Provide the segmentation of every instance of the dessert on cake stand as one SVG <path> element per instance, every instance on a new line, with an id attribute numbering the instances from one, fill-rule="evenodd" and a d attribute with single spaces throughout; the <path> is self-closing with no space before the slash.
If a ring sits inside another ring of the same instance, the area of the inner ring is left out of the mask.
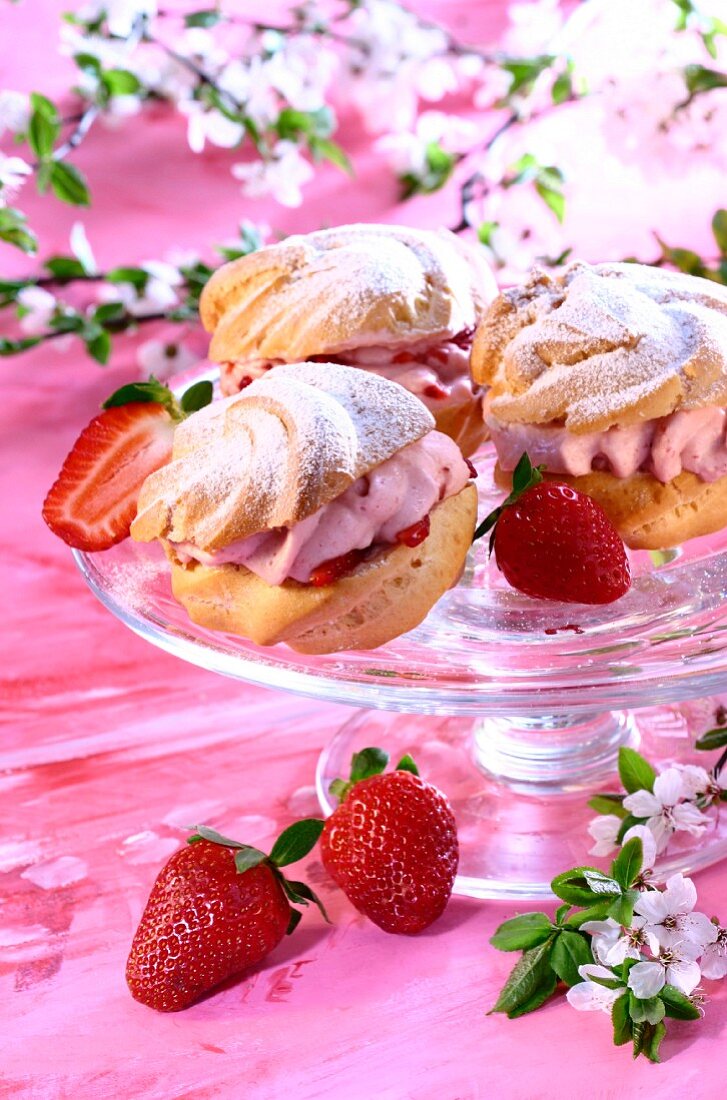
<path id="1" fill-rule="evenodd" d="M 311 656 L 297 654 L 283 645 L 265 649 L 236 636 L 210 632 L 191 623 L 172 596 L 167 563 L 159 546 L 128 541 L 98 555 L 73 552 L 84 579 L 103 604 L 136 633 L 178 657 L 230 677 L 359 708 L 320 755 L 316 784 L 323 811 L 332 810 L 327 784 L 346 772 L 354 750 L 378 744 L 396 758 L 411 751 L 425 776 L 447 793 L 457 816 L 461 848 L 460 870 L 455 890 L 474 897 L 547 898 L 551 878 L 566 867 L 594 861 L 588 854 L 589 793 L 604 787 L 614 788 L 619 746 L 637 744 L 653 764 L 696 760 L 687 724 L 676 709 L 654 710 L 658 706 L 716 694 L 727 685 L 727 531 L 665 553 L 633 553 L 634 585 L 629 593 L 615 604 L 594 607 L 536 601 L 511 590 L 488 557 L 486 539 L 473 546 L 464 575 L 416 630 L 374 651 Z M 717 818 L 714 828 L 695 845 L 674 843 L 658 866 L 660 876 L 704 867 L 727 855 L 727 825 Z M 494 453 L 486 446 L 476 459 L 482 516 L 502 500 L 502 493 L 492 483 Z"/>

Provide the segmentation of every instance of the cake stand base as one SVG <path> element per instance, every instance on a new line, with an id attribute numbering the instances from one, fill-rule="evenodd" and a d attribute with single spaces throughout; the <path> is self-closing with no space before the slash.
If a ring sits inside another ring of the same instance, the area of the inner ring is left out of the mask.
<path id="1" fill-rule="evenodd" d="M 351 756 L 366 746 L 378 746 L 388 751 L 393 765 L 406 753 L 412 753 L 422 775 L 446 793 L 457 819 L 460 844 L 460 864 L 454 892 L 478 898 L 551 899 L 550 882 L 555 875 L 571 867 L 586 864 L 603 866 L 607 863 L 588 854 L 593 842 L 586 828 L 595 815 L 586 802 L 596 790 L 621 790 L 617 774 L 618 749 L 623 745 L 638 747 L 657 766 L 676 761 L 695 762 L 691 737 L 678 711 L 662 710 L 631 713 L 608 713 L 570 721 L 563 716 L 532 719 L 481 719 L 360 711 L 343 726 L 319 758 L 316 780 L 319 801 L 326 816 L 337 804 L 328 791 L 331 780 L 349 775 Z M 657 868 L 657 877 L 664 878 L 679 870 L 687 873 L 727 857 L 727 813 L 697 845 L 676 838 Z"/>

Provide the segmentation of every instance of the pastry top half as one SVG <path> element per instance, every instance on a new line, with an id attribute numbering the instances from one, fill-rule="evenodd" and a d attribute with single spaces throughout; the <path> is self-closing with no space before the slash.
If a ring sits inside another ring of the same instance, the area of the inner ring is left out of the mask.
<path id="1" fill-rule="evenodd" d="M 210 405 L 181 423 L 175 432 L 172 461 L 148 477 L 142 487 L 131 535 L 140 542 L 162 537 L 176 543 L 192 543 L 201 550 L 213 552 L 249 535 L 298 523 L 344 492 L 353 482 L 434 428 L 434 419 L 418 399 L 397 384 L 355 368 L 323 363 L 282 366 L 247 387 L 242 393 Z"/>
<path id="2" fill-rule="evenodd" d="M 473 326 L 497 291 L 493 275 L 480 253 L 447 230 L 431 231 L 396 226 L 359 224 L 295 236 L 222 266 L 212 277 L 202 293 L 200 312 L 205 329 L 213 334 L 209 356 L 216 362 L 278 359 L 289 363 L 369 345 L 403 345 L 422 340 L 447 339 Z"/>
<path id="3" fill-rule="evenodd" d="M 593 266 L 577 261 L 555 276 L 535 268 L 524 285 L 503 291 L 489 308 L 477 332 L 472 353 L 473 380 L 491 387 L 490 406 L 493 416 L 507 423 L 545 424 L 558 421 L 574 434 L 606 430 L 616 424 L 624 426 L 664 417 L 680 409 L 727 405 L 727 288 L 703 279 L 637 264 L 606 263 Z"/>

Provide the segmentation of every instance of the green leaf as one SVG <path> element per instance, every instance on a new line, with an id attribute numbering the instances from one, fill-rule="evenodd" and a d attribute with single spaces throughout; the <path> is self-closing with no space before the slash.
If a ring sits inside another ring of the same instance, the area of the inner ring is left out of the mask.
<path id="1" fill-rule="evenodd" d="M 727 727 L 722 727 L 710 730 L 704 733 L 695 743 L 694 747 L 699 750 L 704 751 L 710 751 L 727 745 Z"/>
<path id="2" fill-rule="evenodd" d="M 301 904 L 307 906 L 310 902 L 317 906 L 327 923 L 331 923 L 326 911 L 324 904 L 311 888 L 304 882 L 289 880 L 280 874 L 281 883 L 286 894 L 291 901 L 296 904 Z"/>
<path id="3" fill-rule="evenodd" d="M 548 186 L 543 182 L 539 180 L 535 182 L 535 190 L 548 207 L 555 215 L 560 224 L 564 221 L 566 200 L 562 191 Z"/>
<path id="4" fill-rule="evenodd" d="M 618 769 L 622 784 L 628 793 L 633 793 L 642 789 L 653 792 L 653 787 L 656 776 L 656 772 L 646 759 L 634 750 L 627 747 L 621 747 L 618 756 Z"/>
<path id="5" fill-rule="evenodd" d="M 579 867 L 562 873 L 554 878 L 551 883 L 551 890 L 561 900 L 577 906 L 592 906 L 598 899 L 585 876 L 586 872 L 606 878 L 598 869 L 589 867 Z"/>
<path id="6" fill-rule="evenodd" d="M 608 908 L 607 915 L 622 925 L 626 927 L 630 926 L 633 920 L 634 909 L 635 903 L 638 898 L 638 892 L 635 890 L 628 890 L 622 896 L 614 900 Z"/>
<path id="7" fill-rule="evenodd" d="M 236 868 L 239 873 L 244 873 L 248 870 L 261 864 L 267 860 L 266 854 L 260 850 L 253 847 L 236 848 L 234 858 Z"/>
<path id="8" fill-rule="evenodd" d="M 40 337 L 28 337 L 16 340 L 0 337 L 0 356 L 4 357 L 19 353 L 35 346 L 41 342 Z"/>
<path id="9" fill-rule="evenodd" d="M 643 865 L 643 843 L 639 837 L 634 837 L 626 843 L 612 863 L 611 872 L 612 877 L 619 883 L 623 890 L 628 890 L 634 883 Z"/>
<path id="10" fill-rule="evenodd" d="M 294 139 L 301 135 L 308 135 L 318 138 L 328 138 L 335 128 L 335 116 L 330 108 L 323 107 L 311 112 L 307 112 L 288 107 L 283 109 L 274 125 L 276 131 L 281 139 L 286 140 Z"/>
<path id="11" fill-rule="evenodd" d="M 458 155 L 447 151 L 436 142 L 428 142 L 425 151 L 425 169 L 421 174 L 407 173 L 399 177 L 401 186 L 401 197 L 404 201 L 416 194 L 431 194 L 441 189 L 448 181 L 459 159 Z"/>
<path id="12" fill-rule="evenodd" d="M 538 76 L 557 59 L 552 55 L 538 55 L 531 58 L 509 58 L 502 62 L 500 67 L 513 78 L 507 93 L 507 99 L 520 92 L 526 95 L 530 92 Z"/>
<path id="13" fill-rule="evenodd" d="M 632 1040 L 632 1027 L 631 1018 L 629 1012 L 629 1003 L 630 995 L 627 990 L 613 1003 L 612 1010 L 612 1018 L 614 1034 L 614 1045 L 619 1046 L 625 1044 Z"/>
<path id="14" fill-rule="evenodd" d="M 0 207 L 0 239 L 18 248 L 26 254 L 34 254 L 37 250 L 37 239 L 35 235 L 27 226 L 26 216 L 20 211 L 11 207 Z"/>
<path id="15" fill-rule="evenodd" d="M 134 73 L 123 69 L 111 69 L 103 72 L 101 79 L 102 84 L 110 96 L 132 95 L 138 92 L 142 86 L 139 80 Z"/>
<path id="16" fill-rule="evenodd" d="M 609 897 L 601 901 L 573 914 L 564 921 L 565 926 L 572 928 L 580 928 L 582 924 L 588 921 L 605 919 L 613 903 Z"/>
<path id="17" fill-rule="evenodd" d="M 557 105 L 564 103 L 573 97 L 573 86 L 572 75 L 568 70 L 558 75 L 553 84 L 551 91 L 553 103 Z"/>
<path id="18" fill-rule="evenodd" d="M 594 963 L 593 954 L 589 943 L 583 934 L 565 929 L 556 937 L 550 956 L 550 964 L 560 980 L 572 987 L 582 980 L 577 967 Z"/>
<path id="19" fill-rule="evenodd" d="M 81 278 L 86 274 L 86 270 L 81 262 L 74 257 L 66 256 L 54 256 L 44 262 L 44 267 L 56 278 L 63 281 Z"/>
<path id="20" fill-rule="evenodd" d="M 647 1031 L 642 1044 L 642 1049 L 647 1058 L 653 1063 L 660 1063 L 660 1046 L 666 1034 L 666 1028 L 662 1020 L 655 1025 L 647 1025 Z"/>
<path id="21" fill-rule="evenodd" d="M 570 910 L 571 906 L 567 904 L 558 907 L 555 913 L 555 922 L 557 925 L 561 925 L 565 917 Z"/>
<path id="22" fill-rule="evenodd" d="M 279 867 L 297 862 L 309 854 L 318 841 L 324 826 L 323 820 L 315 818 L 306 818 L 296 822 L 284 830 L 275 842 L 270 855 L 270 860 Z"/>
<path id="23" fill-rule="evenodd" d="M 507 1015 L 509 1019 L 515 1019 L 534 1011 L 543 1005 L 552 995 L 555 991 L 557 984 L 557 975 L 551 970 L 550 974 L 545 976 L 542 983 L 532 996 L 518 1007 L 508 1012 Z"/>
<path id="24" fill-rule="evenodd" d="M 696 1020 L 700 1018 L 700 1012 L 691 999 L 673 986 L 666 983 L 659 995 L 665 1007 L 665 1016 L 683 1020 Z"/>
<path id="25" fill-rule="evenodd" d="M 122 302 L 109 302 L 95 308 L 92 315 L 93 321 L 101 325 L 111 324 L 122 320 L 126 314 L 126 308 Z"/>
<path id="26" fill-rule="evenodd" d="M 685 67 L 684 72 L 685 83 L 690 94 L 692 96 L 719 88 L 727 87 L 727 74 L 720 71 L 708 68 L 698 64 L 690 64 Z"/>
<path id="27" fill-rule="evenodd" d="M 622 893 L 620 884 L 612 877 L 600 871 L 586 869 L 583 876 L 591 889 L 593 894 L 600 895 L 613 895 L 618 896 Z"/>
<path id="28" fill-rule="evenodd" d="M 102 66 L 100 60 L 94 55 L 82 52 L 78 54 L 74 55 L 74 61 L 81 70 L 89 75 L 98 79 L 100 76 Z"/>
<path id="29" fill-rule="evenodd" d="M 410 754 L 405 754 L 397 764 L 395 768 L 396 771 L 407 771 L 415 775 L 420 775 L 419 770 L 414 760 Z"/>
<path id="30" fill-rule="evenodd" d="M 599 794 L 589 799 L 587 805 L 599 814 L 610 815 L 612 814 L 625 819 L 629 812 L 623 807 L 623 800 L 625 796 L 612 794 Z"/>
<path id="31" fill-rule="evenodd" d="M 221 835 L 215 830 L 203 825 L 199 825 L 190 827 L 192 831 L 188 839 L 187 843 L 195 843 L 202 839 L 227 847 L 238 849 L 247 849 L 249 846 Z M 106 402 L 103 407 L 110 407 Z"/>
<path id="32" fill-rule="evenodd" d="M 715 213 L 712 219 L 712 231 L 716 242 L 722 256 L 727 256 L 727 210 L 723 209 L 719 209 Z"/>
<path id="33" fill-rule="evenodd" d="M 121 266 L 110 270 L 106 276 L 106 280 L 113 283 L 127 283 L 131 285 L 139 292 L 143 292 L 150 278 L 149 274 L 145 269 L 138 267 Z"/>
<path id="34" fill-rule="evenodd" d="M 645 1040 L 648 1038 L 647 1029 L 650 1026 L 644 1022 L 637 1023 L 632 1022 L 632 1048 L 634 1060 L 638 1055 L 642 1053 Z"/>
<path id="35" fill-rule="evenodd" d="M 28 142 L 35 155 L 42 160 L 47 159 L 51 153 L 56 140 L 60 132 L 60 122 L 57 110 L 53 103 L 45 97 L 37 93 L 32 93 L 30 98 L 32 109 L 27 136 Z"/>
<path id="36" fill-rule="evenodd" d="M 644 818 L 638 818 L 629 813 L 622 821 L 617 836 L 617 842 L 622 843 L 627 832 L 635 825 L 643 823 L 646 819 Z"/>
<path id="37" fill-rule="evenodd" d="M 514 917 L 506 921 L 499 926 L 489 941 L 493 946 L 502 951 L 525 950 L 536 946 L 544 942 L 553 935 L 553 927 L 551 921 L 545 913 L 533 912 Z"/>
<path id="38" fill-rule="evenodd" d="M 647 999 L 639 999 L 631 992 L 629 996 L 629 1010 L 631 1018 L 634 1023 L 640 1023 L 644 1022 L 652 1024 L 657 1024 L 664 1018 L 665 1012 L 665 1007 L 660 998 L 657 996 Z"/>
<path id="39" fill-rule="evenodd" d="M 127 384 L 114 391 L 101 406 L 105 409 L 121 406 L 132 403 L 158 403 L 163 405 L 174 419 L 179 419 L 180 413 L 179 406 L 175 397 L 169 388 L 154 378 L 152 378 L 145 382 L 136 382 Z M 216 843 L 228 843 L 223 840 L 217 840 Z"/>
<path id="40" fill-rule="evenodd" d="M 84 178 L 78 170 L 71 164 L 61 161 L 53 161 L 50 167 L 50 185 L 57 198 L 72 205 L 85 206 L 90 205 L 90 195 Z"/>
<path id="41" fill-rule="evenodd" d="M 389 756 L 385 751 L 375 747 L 369 747 L 358 752 L 353 755 L 351 763 L 350 782 L 355 783 L 383 772 L 388 764 Z"/>
<path id="42" fill-rule="evenodd" d="M 535 998 L 537 994 L 552 983 L 552 969 L 549 962 L 549 956 L 553 940 L 550 938 L 541 944 L 524 952 L 521 958 L 516 964 L 490 1013 L 501 1012 L 509 1014 L 524 1007 Z"/>
<path id="43" fill-rule="evenodd" d="M 308 143 L 310 151 L 315 161 L 327 160 L 352 177 L 355 173 L 351 162 L 348 156 L 341 146 L 329 138 L 318 137 L 314 135 L 310 138 Z"/>
<path id="44" fill-rule="evenodd" d="M 302 914 L 300 910 L 291 907 L 289 921 L 285 934 L 289 935 L 293 933 L 302 919 Z"/>
<path id="45" fill-rule="evenodd" d="M 202 10 L 190 13 L 185 16 L 184 21 L 186 27 L 193 27 L 210 28 L 216 25 L 222 18 L 222 14 L 217 10 L 212 9 L 210 10 Z"/>
<path id="46" fill-rule="evenodd" d="M 103 366 L 107 363 L 111 352 L 111 338 L 109 333 L 104 328 L 98 331 L 89 333 L 85 340 L 86 347 L 90 355 Z"/>
<path id="47" fill-rule="evenodd" d="M 199 410 L 205 407 L 211 403 L 213 398 L 213 385 L 211 381 L 207 380 L 201 380 L 188 388 L 182 395 L 180 401 L 181 408 L 186 414 L 190 414 Z"/>
<path id="48" fill-rule="evenodd" d="M 491 221 L 484 221 L 477 227 L 477 236 L 480 243 L 488 247 L 491 245 L 492 235 L 499 226 L 498 222 L 490 220 Z"/>

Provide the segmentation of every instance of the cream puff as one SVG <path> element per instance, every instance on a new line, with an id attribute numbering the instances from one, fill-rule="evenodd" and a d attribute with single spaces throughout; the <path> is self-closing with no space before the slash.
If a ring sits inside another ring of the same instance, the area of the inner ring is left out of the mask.
<path id="1" fill-rule="evenodd" d="M 239 391 L 273 367 L 285 363 L 319 360 L 359 367 L 395 381 L 414 393 L 434 415 L 438 429 L 453 438 L 467 455 L 474 452 L 485 436 L 479 391 L 473 388 L 469 372 L 469 355 L 476 322 L 497 292 L 496 282 L 480 251 L 446 230 L 430 231 L 394 226 L 361 224 L 344 226 L 292 237 L 220 267 L 202 293 L 200 311 L 204 327 L 212 334 L 210 358 L 221 365 L 221 390 L 226 396 Z"/>
<path id="2" fill-rule="evenodd" d="M 505 485 L 523 451 L 550 474 L 599 501 L 630 548 L 665 549 L 694 537 L 712 533 L 727 525 L 727 289 L 706 280 L 637 264 L 607 263 L 592 266 L 576 261 L 557 276 L 535 269 L 524 285 L 506 290 L 492 303 L 477 332 L 471 357 L 474 382 L 490 387 L 483 413 L 498 455 L 498 474 Z"/>
<path id="3" fill-rule="evenodd" d="M 283 642 L 304 654 L 375 648 L 418 625 L 461 573 L 476 524 L 477 494 L 470 480 L 471 469 L 452 439 L 434 429 L 434 419 L 422 403 L 400 386 L 377 375 L 335 364 L 284 365 L 247 386 L 241 393 L 216 402 L 182 422 L 175 431 L 172 462 L 146 478 L 130 534 L 138 541 L 161 540 L 171 564 L 173 593 L 196 624 L 242 636 L 262 646 Z"/>

